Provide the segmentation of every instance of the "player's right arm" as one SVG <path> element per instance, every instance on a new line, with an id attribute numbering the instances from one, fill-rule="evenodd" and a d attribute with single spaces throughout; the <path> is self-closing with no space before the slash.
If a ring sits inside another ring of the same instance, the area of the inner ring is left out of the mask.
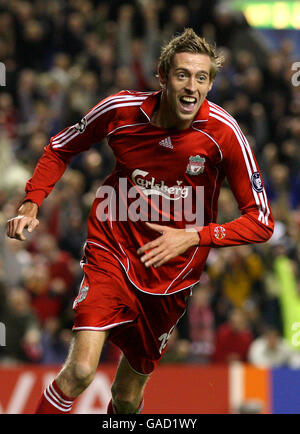
<path id="1" fill-rule="evenodd" d="M 89 149 L 92 144 L 99 142 L 105 137 L 114 119 L 115 113 L 116 101 L 119 101 L 119 97 L 114 96 L 107 98 L 94 107 L 79 123 L 66 128 L 50 139 L 50 143 L 45 148 L 43 153 L 36 166 L 32 177 L 27 181 L 25 189 L 26 195 L 21 206 L 17 212 L 17 216 L 10 219 L 7 223 L 7 236 L 11 238 L 15 238 L 19 240 L 26 240 L 23 231 L 27 228 L 30 232 L 36 228 L 39 223 L 37 217 L 38 210 L 44 199 L 47 197 L 64 173 L 72 157 L 77 154 Z"/>
<path id="2" fill-rule="evenodd" d="M 6 232 L 8 237 L 17 239 L 23 241 L 26 239 L 23 232 L 25 228 L 30 232 L 36 228 L 39 223 L 37 217 L 38 209 L 43 201 L 49 194 L 52 190 L 65 171 L 69 162 L 74 155 L 89 148 L 93 141 L 91 128 L 89 131 L 80 133 L 75 125 L 64 130 L 55 136 L 51 138 L 50 143 L 45 148 L 43 153 L 36 166 L 32 177 L 27 181 L 25 189 L 26 195 L 22 203 L 17 212 L 18 215 L 7 221 Z"/>

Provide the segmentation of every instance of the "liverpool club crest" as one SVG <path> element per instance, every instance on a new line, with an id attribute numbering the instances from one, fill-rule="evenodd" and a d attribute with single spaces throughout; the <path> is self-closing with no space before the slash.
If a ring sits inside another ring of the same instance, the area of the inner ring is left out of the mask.
<path id="1" fill-rule="evenodd" d="M 83 282 L 80 287 L 79 293 L 78 294 L 74 301 L 73 306 L 73 308 L 79 303 L 83 301 L 86 297 L 89 290 L 89 286 L 87 285 L 83 285 Z"/>
<path id="2" fill-rule="evenodd" d="M 205 164 L 205 158 L 201 157 L 198 155 L 194 156 L 190 156 L 189 158 L 189 162 L 187 166 L 186 173 L 190 175 L 198 175 L 203 173 L 204 172 Z"/>

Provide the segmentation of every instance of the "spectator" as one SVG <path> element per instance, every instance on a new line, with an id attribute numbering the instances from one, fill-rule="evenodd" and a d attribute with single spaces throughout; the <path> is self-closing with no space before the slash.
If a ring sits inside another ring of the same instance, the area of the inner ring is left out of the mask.
<path id="1" fill-rule="evenodd" d="M 67 329 L 62 329 L 59 319 L 52 317 L 48 317 L 45 322 L 41 335 L 41 339 L 42 357 L 40 362 L 44 364 L 61 364 L 65 359 L 67 355 L 70 342 L 71 338 L 71 330 Z"/>
<path id="2" fill-rule="evenodd" d="M 190 336 L 191 344 L 190 348 L 189 361 L 197 363 L 209 363 L 214 349 L 214 315 L 210 305 L 211 290 L 208 282 L 197 285 L 193 290 L 193 294 L 190 305 L 189 310 Z"/>
<path id="3" fill-rule="evenodd" d="M 266 327 L 264 333 L 253 341 L 250 346 L 248 355 L 248 359 L 250 363 L 256 366 L 264 368 L 271 368 L 283 366 L 288 366 L 291 360 L 292 354 L 292 349 L 283 338 L 279 334 L 278 330 L 270 327 Z"/>
<path id="4" fill-rule="evenodd" d="M 223 324 L 216 329 L 215 350 L 212 359 L 214 363 L 229 363 L 235 361 L 247 362 L 248 351 L 253 338 L 252 334 L 247 324 L 245 315 L 242 309 L 234 309 L 230 314 L 228 322 Z"/>
<path id="5" fill-rule="evenodd" d="M 74 282 L 74 276 L 72 268 L 72 258 L 67 252 L 58 249 L 55 238 L 49 234 L 40 234 L 36 246 L 36 251 L 33 257 L 32 267 L 28 267 L 24 281 L 25 287 L 31 295 L 32 299 L 32 305 L 41 323 L 44 324 L 47 318 L 52 317 L 58 317 L 61 313 L 72 291 Z"/>
<path id="6" fill-rule="evenodd" d="M 218 256 L 215 262 L 211 263 L 208 267 L 208 274 L 213 281 L 221 285 L 224 293 L 232 304 L 237 307 L 241 307 L 250 294 L 252 289 L 260 285 L 260 280 L 262 279 L 264 267 L 260 257 L 255 253 L 253 249 L 248 246 L 242 246 L 231 250 L 230 252 L 222 251 Z"/>
<path id="7" fill-rule="evenodd" d="M 30 305 L 30 297 L 25 289 L 18 287 L 7 287 L 6 294 L 6 308 L 1 319 L 6 328 L 6 347 L 0 347 L 0 363 L 38 362 L 39 362 L 42 355 L 42 351 L 40 343 L 40 329 L 38 321 Z"/>

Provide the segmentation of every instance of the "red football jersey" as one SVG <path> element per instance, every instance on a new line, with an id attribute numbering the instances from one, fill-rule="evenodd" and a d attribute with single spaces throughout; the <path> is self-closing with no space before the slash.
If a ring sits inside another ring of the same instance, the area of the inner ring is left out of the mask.
<path id="1" fill-rule="evenodd" d="M 217 105 L 205 100 L 190 127 L 184 130 L 163 129 L 150 124 L 152 115 L 159 104 L 161 91 L 150 93 L 130 91 L 122 91 L 101 101 L 77 124 L 65 129 L 51 139 L 36 167 L 33 176 L 27 183 L 25 200 L 30 200 L 40 205 L 63 174 L 71 158 L 106 137 L 116 157 L 115 169 L 99 188 L 89 216 L 87 242 L 110 253 L 120 262 L 130 281 L 139 289 L 148 293 L 164 295 L 182 290 L 198 282 L 211 246 L 220 247 L 263 242 L 271 237 L 274 223 L 256 160 L 248 143 L 234 118 Z M 157 232 L 148 228 L 144 221 L 154 222 L 178 228 L 198 227 L 201 243 L 160 267 L 145 267 L 137 253 L 138 248 L 159 236 Z M 221 225 L 217 224 L 217 205 L 221 185 L 226 177 L 242 214 L 238 219 Z"/>

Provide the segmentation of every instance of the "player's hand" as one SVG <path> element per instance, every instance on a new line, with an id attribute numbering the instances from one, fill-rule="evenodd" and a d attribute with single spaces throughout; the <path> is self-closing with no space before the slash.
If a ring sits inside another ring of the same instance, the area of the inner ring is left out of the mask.
<path id="1" fill-rule="evenodd" d="M 152 229 L 161 233 L 159 237 L 138 249 L 137 254 L 142 255 L 140 259 L 144 263 L 146 267 L 154 266 L 155 268 L 164 264 L 173 258 L 185 252 L 188 248 L 199 244 L 199 233 L 194 229 L 178 229 L 146 222 L 147 225 Z"/>
<path id="2" fill-rule="evenodd" d="M 18 211 L 18 215 L 7 222 L 6 227 L 6 232 L 8 237 L 17 239 L 22 241 L 27 240 L 23 233 L 24 229 L 26 229 L 31 232 L 39 225 L 39 221 L 36 217 L 38 212 L 38 207 L 35 203 L 31 202 L 26 202 L 22 204 Z"/>

